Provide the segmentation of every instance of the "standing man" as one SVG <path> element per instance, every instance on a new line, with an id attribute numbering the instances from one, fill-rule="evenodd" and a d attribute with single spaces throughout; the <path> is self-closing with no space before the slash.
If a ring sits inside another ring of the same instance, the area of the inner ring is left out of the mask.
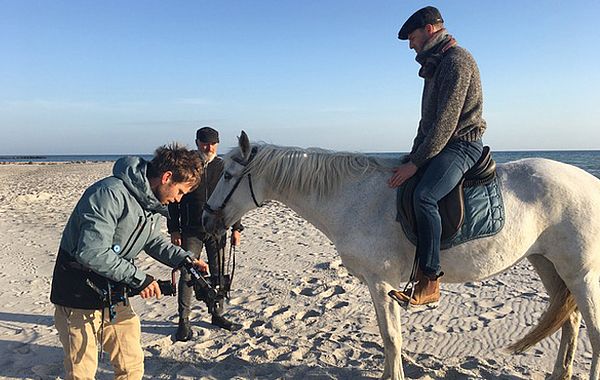
<path id="1" fill-rule="evenodd" d="M 162 296 L 157 280 L 134 265 L 133 260 L 143 250 L 157 260 L 172 267 L 179 267 L 190 254 L 169 242 L 160 232 L 159 223 L 162 215 L 167 215 L 166 204 L 180 200 L 182 196 L 196 187 L 200 179 L 202 168 L 200 159 L 194 152 L 175 144 L 159 147 L 150 163 L 139 157 L 123 157 L 115 163 L 112 176 L 101 180 L 89 187 L 78 202 L 64 229 L 54 270 L 50 301 L 55 304 L 55 323 L 65 355 L 64 364 L 67 379 L 91 379 L 95 377 L 98 361 L 98 343 L 108 354 L 115 373 L 115 379 L 141 379 L 144 371 L 140 321 L 127 299 L 127 293 L 132 290 L 145 298 Z M 193 264 L 201 270 L 208 270 L 207 264 L 196 259 Z"/>
<path id="2" fill-rule="evenodd" d="M 441 14 L 436 8 L 429 6 L 416 11 L 399 30 L 398 39 L 409 41 L 409 47 L 417 52 L 416 61 L 421 65 L 419 76 L 425 79 L 422 98 L 421 117 L 417 134 L 410 153 L 388 181 L 389 187 L 396 188 L 418 172 L 420 179 L 414 193 L 414 205 L 418 233 L 416 253 L 419 263 L 414 296 L 393 290 L 388 295 L 400 302 L 409 302 L 414 305 L 422 305 L 437 302 L 440 298 L 439 278 L 443 275 L 440 264 L 441 221 L 437 203 L 457 185 L 464 173 L 474 165 L 481 155 L 483 147 L 481 139 L 487 125 L 482 116 L 483 100 L 479 71 L 475 60 L 467 50 L 459 46 L 445 28 Z"/>
<path id="3" fill-rule="evenodd" d="M 217 157 L 219 138 L 218 132 L 210 127 L 204 127 L 197 130 L 195 142 L 198 148 L 198 155 L 204 163 L 204 169 L 200 185 L 194 191 L 183 197 L 179 203 L 174 203 L 169 205 L 168 231 L 171 237 L 171 242 L 193 253 L 195 258 L 199 258 L 203 247 L 206 249 L 212 282 L 217 284 L 221 268 L 219 264 L 224 262 L 224 251 L 226 243 L 226 233 L 220 236 L 214 236 L 206 233 L 202 223 L 202 215 L 204 206 L 215 188 L 222 174 L 224 166 L 221 158 Z M 190 278 L 189 273 L 182 273 L 179 282 L 178 306 L 179 318 L 178 329 L 175 336 L 178 341 L 188 341 L 193 337 L 189 319 L 193 289 L 187 284 Z M 211 323 L 216 326 L 232 331 L 238 330 L 241 326 L 226 319 L 223 315 L 223 298 L 217 302 L 217 306 L 213 312 Z M 232 226 L 231 244 L 235 246 L 239 245 L 240 239 L 240 233 L 243 229 L 240 220 Z"/>

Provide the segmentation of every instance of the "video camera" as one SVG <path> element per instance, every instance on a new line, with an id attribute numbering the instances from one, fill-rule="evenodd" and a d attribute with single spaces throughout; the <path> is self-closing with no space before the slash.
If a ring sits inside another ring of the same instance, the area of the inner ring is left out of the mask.
<path id="1" fill-rule="evenodd" d="M 231 288 L 231 276 L 227 274 L 223 274 L 219 276 L 211 276 L 205 273 L 201 273 L 198 269 L 194 267 L 191 259 L 188 256 L 184 261 L 183 266 L 192 277 L 187 285 L 193 288 L 196 300 L 202 301 L 207 305 L 209 313 L 213 313 L 218 306 L 218 302 L 228 297 L 229 292 Z"/>
<path id="2" fill-rule="evenodd" d="M 157 280 L 158 284 L 163 295 L 174 296 L 177 294 L 175 274 L 178 270 L 184 270 L 189 273 L 191 278 L 186 284 L 194 289 L 195 299 L 203 302 L 207 305 L 209 313 L 213 313 L 218 306 L 218 302 L 228 297 L 229 292 L 231 288 L 231 276 L 228 274 L 223 274 L 216 276 L 211 276 L 206 273 L 201 273 L 193 264 L 191 257 L 186 257 L 183 263 L 179 269 L 174 269 L 172 273 L 172 277 L 171 281 L 165 280 Z M 128 293 L 128 296 L 133 296 L 138 294 Z M 122 298 L 116 301 L 124 301 Z"/>
<path id="3" fill-rule="evenodd" d="M 196 299 L 204 302 L 208 306 L 208 311 L 212 314 L 218 306 L 218 302 L 228 297 L 231 286 L 231 276 L 227 274 L 222 274 L 216 277 L 212 277 L 206 273 L 201 273 L 197 268 L 193 266 L 193 262 L 190 257 L 186 257 L 181 268 L 173 270 L 171 280 L 157 280 L 161 293 L 167 296 L 175 296 L 177 293 L 175 274 L 178 270 L 186 270 L 191 276 L 188 286 L 192 287 L 194 291 Z M 123 285 L 117 284 L 107 284 L 106 288 L 102 289 L 89 279 L 85 282 L 96 292 L 105 303 L 109 309 L 111 321 L 115 317 L 116 313 L 114 306 L 120 303 L 127 305 L 128 298 L 139 295 L 139 291 L 135 291 Z"/>
<path id="4" fill-rule="evenodd" d="M 175 296 L 177 293 L 175 274 L 178 270 L 184 270 L 189 273 L 191 278 L 186 284 L 194 289 L 195 299 L 203 302 L 207 305 L 209 313 L 213 313 L 218 306 L 218 302 L 228 297 L 229 292 L 231 288 L 231 276 L 227 274 L 223 274 L 219 276 L 211 276 L 206 273 L 201 273 L 193 264 L 193 260 L 187 256 L 180 268 L 173 270 L 171 281 L 165 280 L 157 280 L 158 284 L 163 295 L 171 296 Z M 133 296 L 138 294 L 129 292 L 127 296 Z M 123 300 L 119 298 L 118 302 Z"/>
<path id="5" fill-rule="evenodd" d="M 97 293 L 100 298 L 109 309 L 110 313 L 110 317 L 111 321 L 115 317 L 116 313 L 114 306 L 120 303 L 127 305 L 129 296 L 130 297 L 136 296 L 140 294 L 140 290 L 136 291 L 121 284 L 107 283 L 106 287 L 103 289 L 99 287 L 92 281 L 88 278 L 85 283 Z M 167 280 L 157 280 L 160 290 L 163 295 L 172 296 L 176 295 L 176 286 L 174 280 L 169 281 Z"/>
<path id="6" fill-rule="evenodd" d="M 175 283 L 173 280 L 156 280 L 159 286 L 162 295 L 171 296 L 175 296 L 177 293 L 177 291 Z M 134 296 L 139 295 L 139 292 L 135 292 L 130 289 L 129 289 L 127 294 L 129 298 L 130 297 Z"/>

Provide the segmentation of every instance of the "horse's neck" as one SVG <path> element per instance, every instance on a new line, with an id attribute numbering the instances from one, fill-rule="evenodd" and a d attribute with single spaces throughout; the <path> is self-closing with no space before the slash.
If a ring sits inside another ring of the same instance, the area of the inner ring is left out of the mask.
<path id="1" fill-rule="evenodd" d="M 400 225 L 396 221 L 396 190 L 388 187 L 389 172 L 373 171 L 356 178 L 346 180 L 336 191 L 326 195 L 322 199 L 310 194 L 297 194 L 286 192 L 271 194 L 270 198 L 285 204 L 327 236 L 335 246 L 346 268 L 353 274 L 366 281 L 366 274 L 375 262 L 378 268 L 388 268 L 385 272 L 390 281 L 397 281 L 402 278 L 408 279 L 414 255 L 414 248 L 402 232 Z M 384 273 L 377 269 L 374 273 Z"/>
<path id="2" fill-rule="evenodd" d="M 390 210 L 394 209 L 395 195 L 387 186 L 385 173 L 372 172 L 344 180 L 336 190 L 320 198 L 314 193 L 304 194 L 284 192 L 271 194 L 271 198 L 284 204 L 312 224 L 334 242 L 348 233 L 354 227 L 363 228 L 364 218 L 370 218 L 365 215 L 355 218 L 351 217 L 353 209 L 360 214 L 366 202 L 371 204 L 379 202 L 389 205 Z M 373 220 L 369 223 L 377 223 L 382 220 Z M 393 218 L 388 223 L 393 224 Z"/>
<path id="3" fill-rule="evenodd" d="M 333 205 L 332 200 L 329 196 L 319 200 L 316 196 L 309 194 L 285 194 L 273 194 L 272 199 L 281 202 L 291 209 L 326 235 L 331 240 L 333 240 L 332 231 L 332 226 L 333 220 L 330 215 L 327 214 L 329 210 Z"/>

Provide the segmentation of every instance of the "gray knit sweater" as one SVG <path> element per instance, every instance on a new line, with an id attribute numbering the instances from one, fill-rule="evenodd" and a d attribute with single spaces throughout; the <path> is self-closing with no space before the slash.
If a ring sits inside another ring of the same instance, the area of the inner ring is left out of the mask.
<path id="1" fill-rule="evenodd" d="M 413 144 L 409 158 L 417 167 L 421 167 L 430 159 L 437 155 L 450 141 L 458 139 L 468 141 L 477 141 L 481 138 L 486 128 L 486 123 L 482 116 L 483 97 L 479 71 L 475 60 L 467 50 L 458 46 L 449 49 L 444 55 L 437 68 L 433 77 L 425 79 L 422 101 L 421 119 L 419 125 L 418 132 Z"/>

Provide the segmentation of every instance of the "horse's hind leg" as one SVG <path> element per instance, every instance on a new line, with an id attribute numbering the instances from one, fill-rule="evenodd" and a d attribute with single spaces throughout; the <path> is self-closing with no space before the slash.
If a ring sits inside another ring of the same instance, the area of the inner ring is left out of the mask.
<path id="1" fill-rule="evenodd" d="M 404 375 L 402 365 L 401 351 L 402 343 L 400 313 L 400 309 L 396 302 L 391 299 L 387 294 L 393 287 L 386 283 L 370 281 L 366 280 L 375 308 L 379 329 L 384 345 L 384 353 L 385 357 L 383 379 L 398 380 L 404 380 Z"/>
<path id="2" fill-rule="evenodd" d="M 556 380 L 570 379 L 572 375 L 572 365 L 576 348 L 581 318 L 581 315 L 577 310 L 570 315 L 568 320 L 563 324 L 561 334 L 560 346 L 554 368 L 552 374 L 549 379 Z M 551 298 L 554 294 L 562 288 L 563 281 L 558 274 L 552 263 L 544 257 L 539 255 L 533 255 L 527 258 L 534 267 L 539 275 L 544 286 Z"/>
<path id="3" fill-rule="evenodd" d="M 592 346 L 592 368 L 590 374 L 590 379 L 595 380 L 600 380 L 600 281 L 598 274 L 588 271 L 581 270 L 577 275 L 571 277 L 571 281 L 565 281 L 577 303 L 577 306 L 581 312 Z"/>

